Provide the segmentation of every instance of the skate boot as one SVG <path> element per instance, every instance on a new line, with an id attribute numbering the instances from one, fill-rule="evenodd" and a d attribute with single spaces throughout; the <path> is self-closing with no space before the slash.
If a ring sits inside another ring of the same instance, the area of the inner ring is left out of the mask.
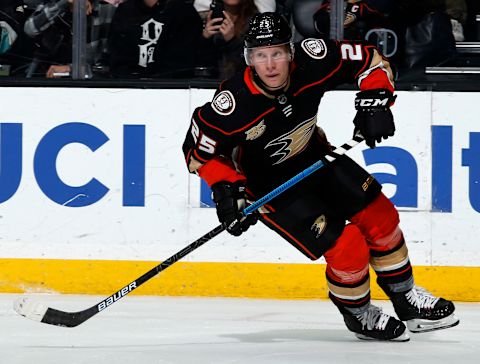
<path id="1" fill-rule="evenodd" d="M 425 332 L 453 327 L 459 324 L 459 319 L 453 314 L 455 307 L 452 302 L 439 297 L 434 296 L 423 288 L 415 285 L 410 291 L 392 294 L 390 297 L 394 306 L 395 311 L 400 319 L 400 320 L 405 321 L 409 330 L 414 333 Z"/>
<path id="2" fill-rule="evenodd" d="M 409 341 L 409 336 L 405 331 L 406 329 L 404 324 L 400 321 L 393 317 L 383 313 L 381 308 L 375 306 L 370 303 L 364 307 L 352 309 L 354 308 L 343 308 L 342 313 L 346 325 L 349 330 L 355 333 L 357 338 L 365 340 L 376 340 Z"/>

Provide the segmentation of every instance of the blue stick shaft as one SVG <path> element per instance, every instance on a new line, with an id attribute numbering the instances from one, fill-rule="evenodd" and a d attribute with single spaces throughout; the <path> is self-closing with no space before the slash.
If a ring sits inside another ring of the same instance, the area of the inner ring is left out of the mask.
<path id="1" fill-rule="evenodd" d="M 299 173 L 266 195 L 256 201 L 243 210 L 242 213 L 245 216 L 255 211 L 288 189 L 324 166 L 323 161 L 318 161 L 303 171 Z"/>
<path id="2" fill-rule="evenodd" d="M 243 210 L 242 213 L 245 217 L 255 211 L 288 189 L 324 166 L 324 161 L 319 160 L 281 185 L 266 195 L 254 202 Z M 359 134 L 357 134 L 349 141 L 332 151 L 331 154 L 326 156 L 326 160 L 332 161 L 345 153 L 356 145 L 363 141 L 363 137 Z"/>
<path id="3" fill-rule="evenodd" d="M 97 304 L 84 310 L 76 312 L 68 312 L 55 309 L 45 306 L 43 315 L 40 317 L 38 312 L 30 310 L 27 307 L 37 307 L 33 306 L 20 304 L 16 309 L 18 313 L 28 318 L 48 324 L 67 327 L 74 327 L 79 325 L 97 314 L 161 272 L 166 269 L 222 232 L 227 228 L 224 222 L 218 226 L 173 255 L 118 291 Z M 324 166 L 323 161 L 318 161 L 290 179 L 242 211 L 245 216 L 253 212 L 292 186 Z M 325 157 L 328 161 L 332 161 L 341 155 L 363 140 L 362 135 L 356 135 L 353 139 L 336 149 Z"/>

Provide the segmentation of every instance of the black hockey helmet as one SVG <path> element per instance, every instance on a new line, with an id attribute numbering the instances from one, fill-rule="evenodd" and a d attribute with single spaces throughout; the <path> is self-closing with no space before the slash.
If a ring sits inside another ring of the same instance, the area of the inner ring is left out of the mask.
<path id="1" fill-rule="evenodd" d="M 292 37 L 291 29 L 286 19 L 280 14 L 272 12 L 266 12 L 260 13 L 252 17 L 249 23 L 249 27 L 244 39 L 245 43 L 245 48 L 251 48 L 286 44 L 290 42 Z"/>
<path id="2" fill-rule="evenodd" d="M 244 55 L 247 65 L 251 65 L 249 54 L 249 51 L 254 48 L 261 47 L 265 47 L 279 45 L 290 45 L 291 60 L 292 58 L 293 60 L 294 48 L 292 41 L 292 32 L 288 22 L 282 15 L 272 12 L 265 12 L 257 14 L 251 18 L 247 32 L 244 38 Z"/>

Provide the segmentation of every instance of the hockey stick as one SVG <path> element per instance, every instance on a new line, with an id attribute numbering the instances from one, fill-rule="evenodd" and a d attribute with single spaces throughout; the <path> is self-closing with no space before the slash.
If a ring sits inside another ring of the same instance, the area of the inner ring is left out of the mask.
<path id="1" fill-rule="evenodd" d="M 40 303 L 33 302 L 29 299 L 25 297 L 18 299 L 14 304 L 14 310 L 19 314 L 33 320 L 48 324 L 67 327 L 74 327 L 79 325 L 125 296 L 156 275 L 201 246 L 222 232 L 226 229 L 225 225 L 221 224 L 175 254 L 118 291 L 90 308 L 76 312 L 67 312 L 54 309 L 46 306 Z M 288 189 L 305 178 L 324 166 L 324 162 L 320 160 L 315 163 L 290 179 L 263 197 L 253 203 L 241 212 L 245 216 L 250 214 Z M 364 140 L 361 134 L 357 133 L 352 139 L 341 146 L 332 151 L 330 155 L 324 157 L 330 162 L 342 155 Z"/>

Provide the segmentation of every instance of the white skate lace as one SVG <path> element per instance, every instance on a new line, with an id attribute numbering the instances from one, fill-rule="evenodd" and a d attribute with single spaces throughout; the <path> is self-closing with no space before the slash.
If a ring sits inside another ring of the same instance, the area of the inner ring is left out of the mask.
<path id="1" fill-rule="evenodd" d="M 435 306 L 439 299 L 439 298 L 434 296 L 429 292 L 423 288 L 418 286 L 414 286 L 406 295 L 408 302 L 418 309 L 419 313 L 422 308 L 431 309 Z"/>
<path id="2" fill-rule="evenodd" d="M 368 309 L 363 313 L 356 316 L 361 322 L 363 329 L 366 325 L 367 330 L 377 329 L 378 330 L 385 330 L 386 325 L 390 317 L 389 315 L 383 313 L 381 308 L 375 306 L 371 304 Z"/>

